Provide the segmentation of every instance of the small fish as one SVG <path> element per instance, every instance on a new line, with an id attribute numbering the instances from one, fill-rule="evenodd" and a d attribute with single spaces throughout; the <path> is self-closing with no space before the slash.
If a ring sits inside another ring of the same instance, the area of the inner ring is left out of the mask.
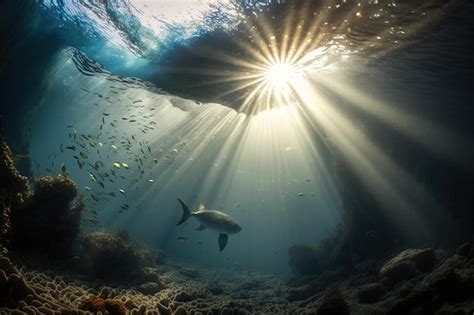
<path id="1" fill-rule="evenodd" d="M 116 127 L 116 124 L 112 122 L 110 124 L 112 127 Z"/>
<path id="2" fill-rule="evenodd" d="M 65 148 L 73 151 L 77 150 L 76 149 L 76 148 L 73 144 L 72 146 L 68 146 Z"/>
<path id="3" fill-rule="evenodd" d="M 94 174 L 93 173 L 89 173 L 89 175 L 92 181 L 94 182 L 98 181 L 97 180 Z"/>
<path id="4" fill-rule="evenodd" d="M 154 160 L 155 164 L 159 163 L 158 162 L 158 161 L 155 157 Z"/>
<path id="5" fill-rule="evenodd" d="M 12 156 L 12 160 L 15 162 L 21 161 L 24 160 L 29 159 L 29 157 L 25 155 L 15 154 Z"/>
<path id="6" fill-rule="evenodd" d="M 92 190 L 91 189 L 91 188 L 87 186 L 83 187 L 88 191 Z"/>
<path id="7" fill-rule="evenodd" d="M 119 189 L 118 191 L 123 194 L 127 194 L 126 193 L 124 189 Z"/>
<path id="8" fill-rule="evenodd" d="M 89 158 L 88 157 L 87 154 L 83 153 L 85 152 L 80 151 L 80 156 L 85 159 Z"/>
<path id="9" fill-rule="evenodd" d="M 100 222 L 96 219 L 95 219 L 90 218 L 86 220 L 95 225 L 96 225 Z"/>
<path id="10" fill-rule="evenodd" d="M 121 166 L 127 169 L 129 169 L 129 165 L 125 163 L 123 163 L 122 161 Z"/>
<path id="11" fill-rule="evenodd" d="M 116 150 L 119 148 L 115 145 L 111 145 L 112 149 Z"/>
<path id="12" fill-rule="evenodd" d="M 81 169 L 82 169 L 83 165 L 79 160 L 76 160 L 77 162 L 78 167 Z"/>
<path id="13" fill-rule="evenodd" d="M 105 116 L 109 116 L 111 114 L 109 113 L 105 113 L 104 111 L 103 115 Z"/>
<path id="14" fill-rule="evenodd" d="M 297 195 L 301 197 L 305 195 L 305 194 L 301 192 L 300 191 Z"/>
<path id="15" fill-rule="evenodd" d="M 182 242 L 187 243 L 191 241 L 188 237 L 179 237 L 178 236 L 177 241 L 181 241 Z"/>
<path id="16" fill-rule="evenodd" d="M 66 168 L 65 164 L 63 163 L 61 166 L 62 175 L 65 177 L 68 177 L 69 175 Z"/>
<path id="17" fill-rule="evenodd" d="M 61 153 L 65 152 L 63 150 L 63 144 L 60 144 L 60 149 Z"/>
<path id="18" fill-rule="evenodd" d="M 114 162 L 112 166 L 115 168 L 120 169 L 121 168 L 121 164 L 116 162 Z"/>

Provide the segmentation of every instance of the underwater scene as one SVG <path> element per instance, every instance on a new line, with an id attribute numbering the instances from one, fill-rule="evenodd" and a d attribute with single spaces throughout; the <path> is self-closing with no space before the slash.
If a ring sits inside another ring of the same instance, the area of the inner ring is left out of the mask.
<path id="1" fill-rule="evenodd" d="M 0 10 L 0 314 L 370 314 L 474 314 L 474 123 L 474 2 L 465 0 L 2 0 Z"/>

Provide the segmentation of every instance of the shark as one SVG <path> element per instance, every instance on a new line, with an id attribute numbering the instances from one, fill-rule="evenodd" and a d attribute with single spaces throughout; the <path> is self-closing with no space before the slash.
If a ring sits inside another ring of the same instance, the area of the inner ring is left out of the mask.
<path id="1" fill-rule="evenodd" d="M 234 218 L 220 211 L 207 209 L 203 204 L 200 204 L 197 211 L 191 212 L 189 208 L 182 200 L 178 198 L 178 200 L 181 205 L 183 212 L 181 220 L 177 223 L 177 227 L 187 221 L 190 217 L 194 217 L 201 223 L 196 230 L 201 231 L 207 229 L 215 231 L 219 233 L 218 240 L 219 250 L 222 251 L 226 247 L 228 239 L 228 234 L 235 234 L 241 231 L 241 227 Z"/>

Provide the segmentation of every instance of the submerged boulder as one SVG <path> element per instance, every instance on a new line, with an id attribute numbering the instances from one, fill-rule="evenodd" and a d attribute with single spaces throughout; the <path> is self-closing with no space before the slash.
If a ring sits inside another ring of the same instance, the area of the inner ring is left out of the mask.
<path id="1" fill-rule="evenodd" d="M 106 232 L 95 232 L 86 235 L 82 240 L 82 253 L 80 263 L 82 271 L 91 276 L 97 277 L 118 279 L 123 278 L 140 269 L 140 261 L 138 253 L 133 247 L 131 242 L 127 239 L 121 237 L 118 234 Z"/>
<path id="2" fill-rule="evenodd" d="M 387 291 L 386 290 L 381 284 L 377 283 L 370 283 L 358 287 L 358 292 L 357 294 L 359 302 L 365 304 L 369 304 L 377 302 L 385 295 Z"/>
<path id="3" fill-rule="evenodd" d="M 79 233 L 81 218 L 81 214 L 84 207 L 82 200 L 76 203 L 72 203 L 77 194 L 77 188 L 75 183 L 70 179 L 64 176 L 56 177 L 42 177 L 36 180 L 34 184 L 34 192 L 17 211 L 11 212 L 12 232 L 12 242 L 15 247 L 21 249 L 28 249 L 41 250 L 49 257 L 60 257 L 70 254 L 73 248 L 73 243 L 76 239 Z"/>
<path id="4" fill-rule="evenodd" d="M 82 272 L 87 275 L 94 277 L 104 278 L 117 281 L 152 282 L 157 283 L 162 286 L 157 269 L 153 268 L 157 263 L 154 252 L 148 249 L 142 247 L 135 243 L 128 237 L 124 237 L 122 233 L 114 233 L 102 231 L 98 231 L 86 235 L 82 238 L 79 265 Z"/>
<path id="5" fill-rule="evenodd" d="M 433 249 L 427 248 L 429 249 L 407 249 L 396 256 L 383 265 L 379 272 L 379 276 L 385 284 L 392 285 L 402 281 L 410 279 L 421 273 L 432 271 L 438 261 L 436 253 Z"/>
<path id="6" fill-rule="evenodd" d="M 322 303 L 319 307 L 316 314 L 319 315 L 346 315 L 350 314 L 349 307 L 343 296 L 341 294 L 339 290 L 335 289 L 329 289 L 325 294 L 323 298 Z"/>

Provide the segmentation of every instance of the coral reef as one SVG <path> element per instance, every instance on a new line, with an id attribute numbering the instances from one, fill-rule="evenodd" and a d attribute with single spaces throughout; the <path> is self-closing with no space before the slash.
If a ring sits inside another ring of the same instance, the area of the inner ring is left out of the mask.
<path id="1" fill-rule="evenodd" d="M 30 192 L 27 178 L 21 175 L 17 170 L 12 159 L 12 154 L 9 148 L 0 136 L 0 216 L 0 251 L 5 252 L 5 248 L 7 241 L 7 235 L 10 229 L 11 221 L 10 217 L 12 212 L 15 212 L 29 195 Z"/>
<path id="2" fill-rule="evenodd" d="M 471 314 L 474 310 L 474 245 L 468 244 L 460 248 L 456 254 L 449 257 L 443 252 L 430 249 L 409 249 L 380 264 L 381 268 L 373 274 L 354 273 L 346 275 L 342 280 L 332 281 L 330 287 L 322 272 L 317 276 L 301 278 L 303 282 L 292 285 L 274 276 L 251 272 L 236 272 L 180 265 L 170 261 L 162 267 L 160 277 L 167 278 L 167 287 L 155 292 L 152 284 L 105 285 L 96 279 L 90 280 L 80 276 L 58 272 L 39 272 L 25 268 L 17 269 L 7 257 L 0 257 L 0 314 L 24 314 L 49 314 L 54 312 L 60 314 L 150 314 L 273 314 L 278 313 L 291 314 Z M 385 272 L 389 266 L 408 261 L 415 261 L 416 275 L 411 278 L 407 276 L 389 286 L 385 283 Z M 434 253 L 435 259 L 431 268 L 426 269 L 420 268 L 432 254 L 427 253 Z M 190 277 L 182 273 L 181 269 L 197 271 Z M 420 265 L 419 258 L 424 263 Z"/>
<path id="3" fill-rule="evenodd" d="M 34 186 L 33 194 L 15 211 L 11 213 L 11 222 L 12 226 L 11 235 L 11 240 L 15 249 L 29 249 L 40 250 L 49 257 L 63 257 L 66 255 L 70 255 L 73 248 L 73 243 L 76 239 L 79 233 L 81 219 L 81 215 L 84 205 L 82 201 L 75 203 L 73 201 L 77 193 L 77 189 L 75 183 L 70 179 L 63 176 L 57 177 L 41 177 L 35 181 Z"/>
<path id="4" fill-rule="evenodd" d="M 79 263 L 81 272 L 89 276 L 118 281 L 127 282 L 131 281 L 138 282 L 146 282 L 141 286 L 141 291 L 149 292 L 153 291 L 157 292 L 164 288 L 164 284 L 161 283 L 158 273 L 155 267 L 164 260 L 163 253 L 156 254 L 149 250 L 132 242 L 128 236 L 122 232 L 118 233 L 114 233 L 103 231 L 97 231 L 84 236 L 81 242 L 82 246 Z"/>

